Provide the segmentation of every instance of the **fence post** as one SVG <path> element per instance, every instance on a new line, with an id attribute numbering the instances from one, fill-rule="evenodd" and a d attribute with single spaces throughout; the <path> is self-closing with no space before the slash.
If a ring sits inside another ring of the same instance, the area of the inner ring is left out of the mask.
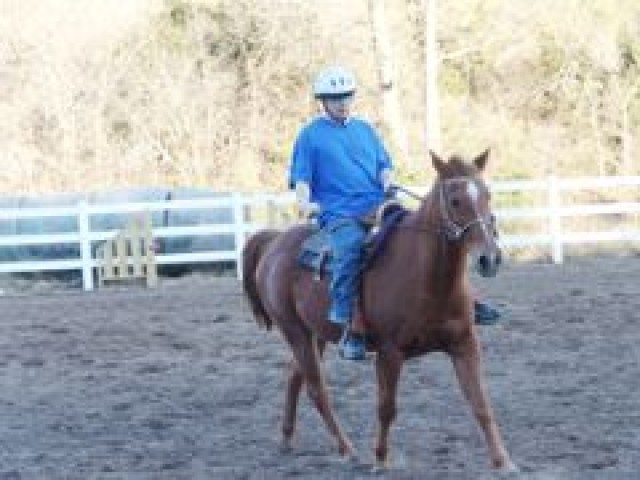
<path id="1" fill-rule="evenodd" d="M 236 275 L 239 280 L 242 280 L 242 252 L 245 241 L 245 233 L 246 229 L 244 200 L 241 194 L 233 192 L 232 197 L 233 220 L 234 228 L 234 247 L 235 251 L 234 253 L 236 265 Z"/>
<path id="2" fill-rule="evenodd" d="M 548 193 L 549 215 L 549 229 L 551 237 L 551 249 L 552 261 L 556 264 L 563 264 L 563 250 L 561 224 L 560 208 L 561 206 L 560 195 L 558 181 L 557 177 L 552 173 L 548 178 Z"/>
<path id="3" fill-rule="evenodd" d="M 78 226 L 81 258 L 82 264 L 82 270 L 83 288 L 85 291 L 89 291 L 93 290 L 93 262 L 91 250 L 90 227 L 88 203 L 86 200 L 81 200 L 78 205 Z"/>

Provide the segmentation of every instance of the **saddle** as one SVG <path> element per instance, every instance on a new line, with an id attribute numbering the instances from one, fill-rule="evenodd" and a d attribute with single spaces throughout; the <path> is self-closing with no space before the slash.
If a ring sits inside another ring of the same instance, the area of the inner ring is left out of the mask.
<path id="1" fill-rule="evenodd" d="M 363 261 L 361 268 L 362 272 L 370 267 L 382 251 L 386 242 L 396 226 L 405 216 L 410 211 L 397 202 L 393 201 L 384 204 L 373 213 L 359 219 L 368 230 L 368 234 L 363 246 L 364 250 Z M 329 240 L 329 233 L 324 229 L 316 228 L 303 243 L 298 258 L 299 263 L 304 267 L 314 272 L 318 279 L 332 272 L 332 253 Z"/>

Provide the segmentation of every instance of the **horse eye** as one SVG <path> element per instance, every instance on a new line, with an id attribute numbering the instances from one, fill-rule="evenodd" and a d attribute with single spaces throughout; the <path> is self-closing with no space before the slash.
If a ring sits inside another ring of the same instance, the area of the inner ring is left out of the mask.
<path id="1" fill-rule="evenodd" d="M 458 208 L 460 205 L 460 200 L 458 198 L 454 198 L 451 200 L 451 204 L 453 208 Z"/>

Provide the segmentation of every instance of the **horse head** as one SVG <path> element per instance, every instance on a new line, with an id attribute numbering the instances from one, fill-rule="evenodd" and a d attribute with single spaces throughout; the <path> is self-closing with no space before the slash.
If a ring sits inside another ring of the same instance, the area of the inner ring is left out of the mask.
<path id="1" fill-rule="evenodd" d="M 489 158 L 488 149 L 468 163 L 458 156 L 452 156 L 446 162 L 433 152 L 430 152 L 433 165 L 438 175 L 433 192 L 433 199 L 437 205 L 436 210 L 438 221 L 448 242 L 462 243 L 471 255 L 478 273 L 485 277 L 495 276 L 502 262 L 502 254 L 497 242 L 497 229 L 490 205 L 490 192 L 482 176 Z"/>

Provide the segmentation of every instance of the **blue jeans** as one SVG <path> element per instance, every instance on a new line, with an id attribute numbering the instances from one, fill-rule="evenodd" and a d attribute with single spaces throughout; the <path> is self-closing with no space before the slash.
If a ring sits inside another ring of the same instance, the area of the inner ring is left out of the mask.
<path id="1" fill-rule="evenodd" d="M 366 238 L 367 230 L 357 219 L 341 219 L 329 223 L 326 227 L 333 255 L 332 266 L 332 275 L 330 285 L 331 306 L 328 319 L 333 322 L 345 325 L 351 322 L 360 285 L 360 278 L 363 256 L 363 244 Z"/>

